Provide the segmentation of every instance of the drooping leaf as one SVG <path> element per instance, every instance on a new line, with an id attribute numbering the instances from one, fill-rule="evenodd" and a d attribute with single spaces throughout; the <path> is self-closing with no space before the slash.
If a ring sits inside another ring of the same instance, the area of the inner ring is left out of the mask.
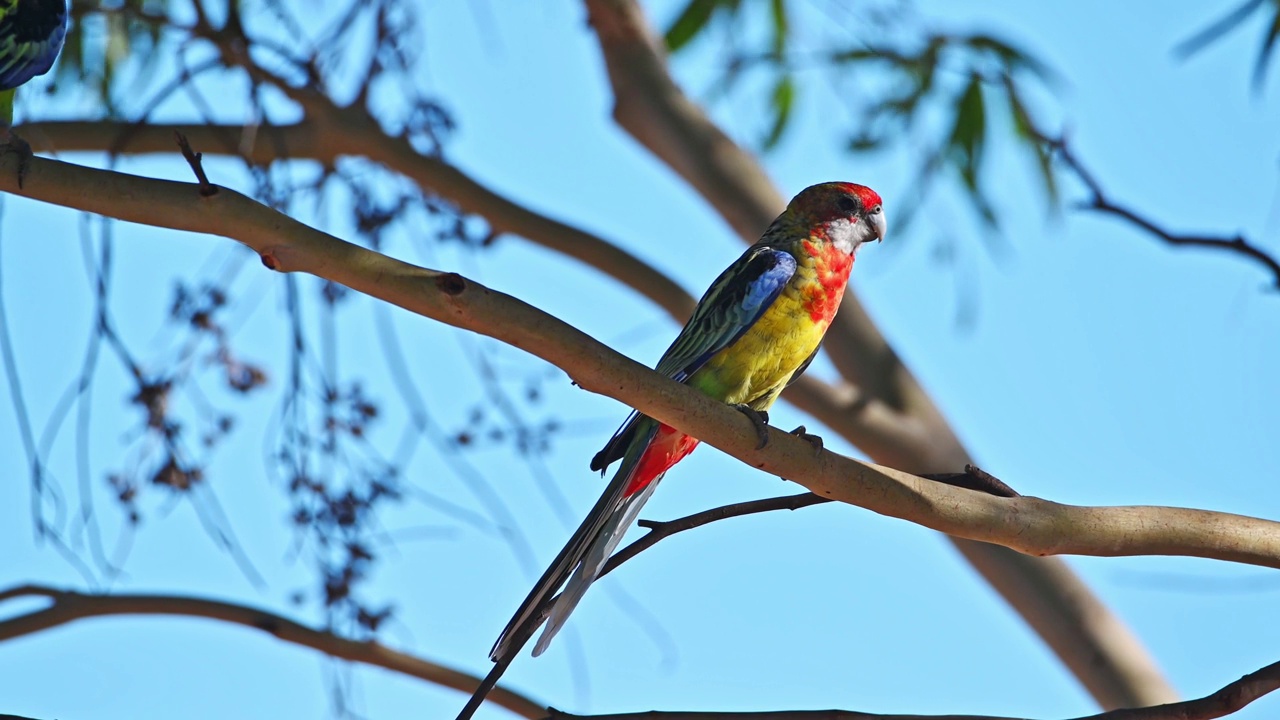
<path id="1" fill-rule="evenodd" d="M 718 0 L 690 0 L 665 33 L 664 40 L 668 52 L 675 53 L 687 45 L 708 23 L 719 4 Z"/>
<path id="2" fill-rule="evenodd" d="M 773 124 L 763 143 L 763 148 L 767 150 L 775 147 L 781 138 L 791 117 L 795 96 L 795 84 L 790 74 L 784 74 L 779 77 L 772 94 Z"/>
<path id="3" fill-rule="evenodd" d="M 1265 80 L 1266 70 L 1280 32 L 1280 3 L 1273 3 L 1276 7 L 1276 12 L 1266 32 L 1261 50 L 1255 63 L 1253 82 L 1255 91 L 1260 91 Z"/>
<path id="4" fill-rule="evenodd" d="M 1051 83 L 1058 80 L 1057 74 L 1045 63 L 1030 53 L 1019 48 L 1006 41 L 991 36 L 978 34 L 967 38 L 967 44 L 977 50 L 990 52 L 996 56 L 1008 71 L 1024 70 L 1033 74 L 1042 82 Z"/>
<path id="5" fill-rule="evenodd" d="M 971 193 L 977 193 L 978 177 L 985 137 L 985 107 L 981 77 L 974 73 L 956 106 L 955 121 L 948 143 L 949 155 Z"/>
<path id="6" fill-rule="evenodd" d="M 771 14 L 773 26 L 772 48 L 775 55 L 780 57 L 785 53 L 789 31 L 789 23 L 784 0 L 771 0 Z"/>
<path id="7" fill-rule="evenodd" d="M 1202 50 L 1244 22 L 1252 13 L 1263 5 L 1266 0 L 1247 0 L 1245 2 L 1211 25 L 1176 46 L 1173 53 L 1180 58 L 1184 59 Z"/>
<path id="8" fill-rule="evenodd" d="M 1011 76 L 1006 75 L 1003 80 L 1006 97 L 1012 117 L 1013 125 L 1018 139 L 1031 150 L 1038 165 L 1042 186 L 1052 209 L 1058 207 L 1059 195 L 1055 173 L 1052 163 L 1052 153 L 1050 149 L 1035 130 L 1031 117 L 1015 82 Z"/>
<path id="9" fill-rule="evenodd" d="M 1203 50 L 1207 46 L 1219 40 L 1227 34 L 1240 27 L 1257 11 L 1269 8 L 1270 16 L 1265 29 L 1260 49 L 1254 65 L 1252 80 L 1255 91 L 1261 90 L 1276 43 L 1280 36 L 1280 0 L 1247 0 L 1225 16 L 1176 46 L 1174 52 L 1177 57 L 1184 59 Z"/>
<path id="10" fill-rule="evenodd" d="M 869 48 L 857 48 L 848 50 L 831 53 L 830 58 L 833 63 L 840 63 L 857 62 L 876 59 L 883 59 L 883 56 L 876 50 Z"/>

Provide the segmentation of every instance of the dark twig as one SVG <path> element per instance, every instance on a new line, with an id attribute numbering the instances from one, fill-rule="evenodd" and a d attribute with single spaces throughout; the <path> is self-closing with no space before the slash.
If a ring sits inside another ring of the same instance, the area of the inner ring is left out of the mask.
<path id="1" fill-rule="evenodd" d="M 714 508 L 670 521 L 639 520 L 637 524 L 650 531 L 646 534 L 609 558 L 599 576 L 602 577 L 666 537 L 724 519 L 779 510 L 796 510 L 833 501 L 833 499 L 810 493 L 801 493 L 738 503 Z M 966 465 L 965 472 L 920 476 L 946 484 L 975 490 L 1003 497 L 1015 497 L 1018 493 L 998 479 L 973 465 Z M 496 685 L 516 654 L 511 652 L 499 660 L 484 679 L 458 717 L 469 718 L 481 705 L 487 692 Z M 522 639 L 511 644 L 516 647 L 523 645 L 545 620 L 559 595 L 543 604 L 539 613 L 533 616 L 517 631 Z"/>
<path id="2" fill-rule="evenodd" d="M 646 535 L 630 544 L 609 558 L 600 575 L 607 574 L 620 565 L 663 539 L 677 533 L 696 528 L 719 520 L 778 510 L 796 510 L 815 505 L 830 502 L 832 499 L 809 493 L 802 493 L 732 504 L 715 508 L 670 521 L 639 520 L 637 524 L 649 530 Z"/>
<path id="3" fill-rule="evenodd" d="M 1119 709 L 1082 717 L 1075 720 L 1214 720 L 1235 713 L 1252 702 L 1280 688 L 1280 661 L 1238 679 L 1204 698 L 1139 708 Z M 546 720 L 1009 720 L 990 716 L 968 715 L 891 715 L 842 710 L 782 711 L 768 712 L 673 712 L 655 711 L 589 716 L 571 714 L 550 708 Z"/>
<path id="4" fill-rule="evenodd" d="M 613 555 L 604 566 L 600 576 L 607 574 L 620 565 L 666 537 L 724 519 L 779 510 L 795 510 L 832 501 L 831 499 L 811 493 L 801 493 L 732 504 L 704 511 L 670 521 L 639 520 L 637 524 L 649 530 L 647 534 Z M 921 475 L 926 479 L 1002 497 L 1016 497 L 1020 494 L 997 478 L 971 464 L 965 466 L 965 472 Z"/>
<path id="5" fill-rule="evenodd" d="M 183 156 L 190 166 L 198 181 L 198 192 L 203 197 L 209 197 L 215 195 L 218 191 L 218 187 L 210 182 L 202 165 L 202 153 L 194 152 L 185 135 L 180 132 L 174 131 L 175 138 Z"/>
<path id="6" fill-rule="evenodd" d="M 963 473 L 950 473 L 924 474 L 919 477 L 1000 497 L 1012 498 L 1021 496 L 1018 492 L 991 474 L 972 464 L 967 464 Z"/>
<path id="7" fill-rule="evenodd" d="M 1245 256 L 1262 264 L 1273 277 L 1275 287 L 1280 290 L 1280 261 L 1241 234 L 1233 237 L 1177 234 L 1163 228 L 1134 210 L 1111 201 L 1103 190 L 1101 184 L 1070 149 L 1064 137 L 1049 137 L 1032 128 L 1032 132 L 1051 149 L 1056 151 L 1062 163 L 1076 175 L 1090 192 L 1091 198 L 1081 204 L 1082 208 L 1120 218 L 1170 245 L 1188 247 L 1199 247 L 1230 252 Z"/>

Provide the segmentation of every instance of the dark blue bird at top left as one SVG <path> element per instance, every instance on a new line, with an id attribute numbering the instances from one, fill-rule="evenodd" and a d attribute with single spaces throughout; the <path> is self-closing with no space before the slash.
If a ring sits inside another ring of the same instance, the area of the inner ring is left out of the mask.
<path id="1" fill-rule="evenodd" d="M 15 90 L 19 86 L 49 71 L 64 45 L 68 19 L 66 0 L 0 0 L 0 140 L 21 154 L 19 177 L 20 183 L 25 160 L 31 153 L 29 144 L 11 133 Z"/>

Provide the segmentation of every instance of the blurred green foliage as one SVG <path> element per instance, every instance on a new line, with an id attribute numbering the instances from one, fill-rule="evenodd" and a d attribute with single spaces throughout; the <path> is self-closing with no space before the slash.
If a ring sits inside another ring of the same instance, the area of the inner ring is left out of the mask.
<path id="1" fill-rule="evenodd" d="M 808 47 L 798 43 L 788 0 L 689 0 L 663 35 L 670 53 L 679 53 L 720 25 L 729 39 L 720 91 L 727 92 L 749 71 L 768 72 L 769 95 L 762 99 L 767 128 L 758 143 L 763 151 L 771 150 L 786 136 L 807 71 L 833 74 L 836 79 L 883 77 L 884 82 L 860 82 L 846 148 L 853 153 L 869 153 L 909 145 L 917 166 L 916 188 L 929 188 L 937 175 L 951 178 L 978 216 L 991 227 L 998 226 L 997 208 L 983 180 L 988 147 L 995 141 L 1010 142 L 1034 158 L 1038 181 L 1052 207 L 1057 205 L 1058 187 L 1047 139 L 1035 120 L 1027 97 L 1051 86 L 1055 74 L 1032 54 L 994 35 L 930 32 L 911 22 L 892 19 L 913 16 L 903 11 L 878 20 L 870 9 L 850 33 L 856 39 L 845 47 Z M 924 198 L 921 191 L 899 213 L 900 221 L 907 221 Z M 862 35 L 878 39 L 874 42 L 861 40 Z M 886 32 L 885 23 L 898 25 Z"/>
<path id="2" fill-rule="evenodd" d="M 92 93 L 96 102 L 104 106 L 108 115 L 115 114 L 116 104 L 112 92 L 120 79 L 120 72 L 126 61 L 136 64 L 137 75 L 145 77 L 159 62 L 162 36 L 169 19 L 171 0 L 73 0 L 70 7 L 71 19 L 64 48 L 59 60 L 57 72 L 58 84 L 67 84 Z"/>
<path id="3" fill-rule="evenodd" d="M 999 227 L 998 207 L 984 182 L 987 153 L 993 143 L 1008 143 L 1033 158 L 1036 177 L 1050 208 L 1058 208 L 1060 196 L 1053 146 L 1061 138 L 1040 119 L 1055 86 L 1056 74 L 1036 56 L 1003 37 L 985 33 L 959 33 L 931 30 L 908 0 L 836 4 L 807 0 L 803 10 L 827 15 L 833 28 L 827 37 L 851 36 L 847 47 L 815 46 L 812 29 L 798 33 L 794 19 L 800 0 L 688 0 L 663 35 L 669 52 L 677 55 L 702 40 L 716 36 L 722 41 L 723 73 L 716 94 L 737 90 L 744 74 L 763 71 L 767 91 L 759 96 L 764 131 L 758 141 L 760 150 L 769 151 L 787 136 L 798 97 L 810 87 L 813 71 L 857 87 L 846 148 L 854 154 L 903 149 L 917 165 L 913 193 L 897 214 L 900 223 L 909 221 L 938 177 L 951 181 L 975 213 L 990 227 Z M 1245 0 L 1173 49 L 1178 57 L 1188 58 L 1231 33 L 1256 24 L 1263 30 L 1251 76 L 1255 91 L 1262 88 L 1280 33 L 1280 0 Z"/>
<path id="4" fill-rule="evenodd" d="M 1261 90 L 1266 77 L 1266 71 L 1280 34 L 1280 0 L 1247 0 L 1221 18 L 1180 44 L 1175 50 L 1176 55 L 1184 59 L 1202 50 L 1245 24 L 1257 14 L 1265 21 L 1259 51 L 1254 65 L 1252 78 L 1255 91 Z"/>

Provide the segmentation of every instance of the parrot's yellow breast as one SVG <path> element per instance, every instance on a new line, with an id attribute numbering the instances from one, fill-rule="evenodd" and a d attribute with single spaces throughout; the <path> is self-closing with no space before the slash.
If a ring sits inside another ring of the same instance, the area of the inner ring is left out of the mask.
<path id="1" fill-rule="evenodd" d="M 818 347 L 835 313 L 814 315 L 815 304 L 834 308 L 843 292 L 843 284 L 834 289 L 819 279 L 819 274 L 802 262 L 801 269 L 775 301 L 741 337 L 709 359 L 694 375 L 688 383 L 729 404 L 746 404 L 758 410 L 768 409 L 793 375 Z"/>

